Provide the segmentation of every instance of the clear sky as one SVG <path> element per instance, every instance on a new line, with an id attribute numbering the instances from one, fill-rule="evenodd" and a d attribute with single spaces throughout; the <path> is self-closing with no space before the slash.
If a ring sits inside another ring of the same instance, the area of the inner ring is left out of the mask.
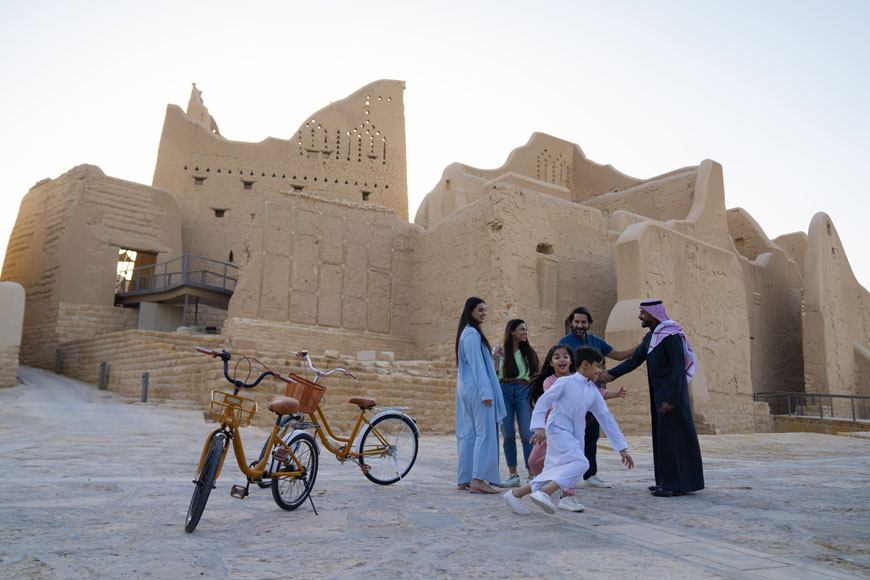
<path id="1" fill-rule="evenodd" d="M 145 184 L 151 181 L 166 104 L 187 105 L 191 82 L 196 82 L 224 138 L 257 142 L 269 136 L 288 139 L 311 113 L 379 78 L 406 80 L 405 107 L 410 215 L 454 160 L 485 169 L 501 166 L 512 149 L 523 145 L 536 130 L 579 144 L 589 158 L 643 179 L 712 158 L 724 166 L 726 206 L 746 208 L 770 237 L 806 229 L 819 210 L 830 214 L 859 283 L 870 287 L 870 258 L 867 249 L 870 188 L 863 165 L 870 159 L 870 33 L 870 1 L 635 1 L 367 1 L 87 1 L 4 0 L 0 5 L 0 143 L 0 259 L 4 254 L 21 198 L 37 180 L 56 177 L 82 162 L 100 166 L 107 175 Z"/>

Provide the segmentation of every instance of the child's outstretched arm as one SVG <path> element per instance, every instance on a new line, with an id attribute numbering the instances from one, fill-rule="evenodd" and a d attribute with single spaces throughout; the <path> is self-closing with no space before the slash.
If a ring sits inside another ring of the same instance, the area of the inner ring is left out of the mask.
<path id="1" fill-rule="evenodd" d="M 604 396 L 605 400 L 609 399 L 618 398 L 624 398 L 628 395 L 625 387 L 621 387 L 618 392 L 606 390 Z"/>

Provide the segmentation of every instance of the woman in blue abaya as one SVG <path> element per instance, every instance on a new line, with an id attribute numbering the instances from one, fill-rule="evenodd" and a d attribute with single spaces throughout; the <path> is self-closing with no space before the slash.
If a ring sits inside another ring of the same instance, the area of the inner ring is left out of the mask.
<path id="1" fill-rule="evenodd" d="M 489 343 L 480 328 L 486 317 L 486 305 L 481 298 L 472 297 L 467 299 L 458 326 L 456 342 L 456 357 L 458 368 L 458 375 L 456 395 L 456 425 L 458 460 L 457 479 L 458 489 L 479 493 L 500 493 L 488 483 L 499 481 L 498 458 L 499 454 L 497 425 L 506 414 L 502 393 L 495 371 Z"/>

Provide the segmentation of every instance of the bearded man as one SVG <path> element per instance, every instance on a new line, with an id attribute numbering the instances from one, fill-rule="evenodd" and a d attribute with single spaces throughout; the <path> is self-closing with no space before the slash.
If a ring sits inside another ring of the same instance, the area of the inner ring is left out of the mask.
<path id="1" fill-rule="evenodd" d="M 641 302 L 639 317 L 641 326 L 650 330 L 629 359 L 599 377 L 599 382 L 606 383 L 632 371 L 646 361 L 650 396 L 655 485 L 648 488 L 658 497 L 678 496 L 704 488 L 702 461 L 687 385 L 697 370 L 695 355 L 681 326 L 669 318 L 661 300 Z"/>

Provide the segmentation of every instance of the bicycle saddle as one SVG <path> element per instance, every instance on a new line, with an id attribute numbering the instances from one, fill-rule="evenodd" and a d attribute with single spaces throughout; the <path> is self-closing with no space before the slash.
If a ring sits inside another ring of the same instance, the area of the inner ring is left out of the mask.
<path id="1" fill-rule="evenodd" d="M 268 410 L 280 415 L 291 415 L 297 413 L 299 409 L 299 402 L 294 398 L 283 396 L 277 396 L 268 404 Z"/>
<path id="2" fill-rule="evenodd" d="M 352 404 L 356 404 L 362 408 L 369 409 L 377 405 L 375 399 L 364 397 L 353 397 L 349 399 L 348 403 Z"/>

